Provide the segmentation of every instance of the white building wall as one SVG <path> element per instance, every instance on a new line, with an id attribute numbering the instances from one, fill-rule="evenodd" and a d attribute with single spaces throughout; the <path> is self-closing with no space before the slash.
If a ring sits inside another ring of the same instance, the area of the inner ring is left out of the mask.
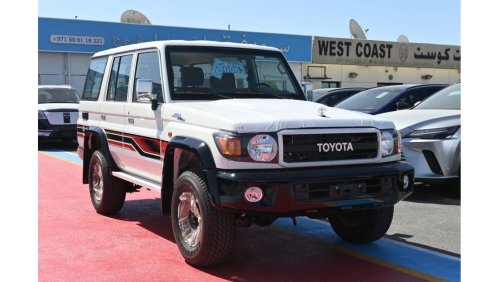
<path id="1" fill-rule="evenodd" d="M 317 64 L 310 64 L 306 63 L 302 65 L 302 79 L 299 81 L 311 81 L 314 85 L 314 89 L 322 88 L 322 81 L 335 81 L 340 82 L 340 87 L 376 87 L 378 83 L 420 84 L 425 83 L 436 83 L 453 84 L 460 81 L 460 73 L 458 69 L 443 69 L 421 68 L 371 66 L 351 65 Z M 319 67 L 325 67 L 326 71 L 325 76 L 330 78 L 314 78 L 319 76 Z M 421 77 L 425 74 L 433 75 L 431 79 L 426 80 Z M 349 77 L 350 72 L 358 75 L 353 78 Z M 308 66 L 314 66 L 309 69 L 309 74 L 311 78 L 307 78 L 308 72 Z"/>
<path id="2" fill-rule="evenodd" d="M 43 85 L 54 85 L 63 84 L 70 85 L 75 88 L 80 95 L 82 93 L 85 79 L 91 56 L 90 54 L 80 54 L 60 53 L 38 52 L 38 84 Z"/>
<path id="3" fill-rule="evenodd" d="M 302 63 L 298 62 L 289 62 L 290 66 L 295 76 L 299 82 L 303 81 L 302 76 Z"/>
<path id="4" fill-rule="evenodd" d="M 38 59 L 38 84 L 42 85 L 53 84 L 65 84 L 64 75 L 65 65 L 63 53 L 45 53 L 39 52 Z"/>

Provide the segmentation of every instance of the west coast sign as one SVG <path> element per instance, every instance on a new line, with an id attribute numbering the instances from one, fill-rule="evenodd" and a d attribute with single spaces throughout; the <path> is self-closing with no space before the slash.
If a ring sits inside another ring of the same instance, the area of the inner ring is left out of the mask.
<path id="1" fill-rule="evenodd" d="M 436 68 L 459 69 L 461 59 L 460 46 L 412 43 L 381 41 L 318 37 L 313 37 L 313 63 L 324 64 L 334 64 L 355 65 L 378 66 L 405 67 L 423 67 Z"/>

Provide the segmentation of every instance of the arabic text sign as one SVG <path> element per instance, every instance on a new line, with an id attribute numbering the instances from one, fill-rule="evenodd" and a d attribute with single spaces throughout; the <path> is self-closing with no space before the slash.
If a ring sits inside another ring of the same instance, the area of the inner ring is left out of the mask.
<path id="1" fill-rule="evenodd" d="M 208 40 L 224 42 L 231 42 L 276 47 L 282 51 L 287 60 L 295 62 L 311 62 L 311 36 L 294 35 L 236 31 L 192 28 L 131 24 L 61 19 L 38 18 L 38 51 L 61 52 L 92 53 L 111 48 L 135 43 L 160 40 Z"/>
<path id="2" fill-rule="evenodd" d="M 328 64 L 361 65 L 412 67 L 446 68 L 451 69 L 456 69 L 460 68 L 461 55 L 460 52 L 460 46 L 427 44 L 382 41 L 362 40 L 336 38 L 314 37 L 313 42 L 313 63 Z"/>

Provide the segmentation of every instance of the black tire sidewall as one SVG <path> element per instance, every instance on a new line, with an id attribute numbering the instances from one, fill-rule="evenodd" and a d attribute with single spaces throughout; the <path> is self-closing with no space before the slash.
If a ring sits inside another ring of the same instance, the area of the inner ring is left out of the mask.
<path id="1" fill-rule="evenodd" d="M 349 214 L 343 214 L 333 215 L 329 217 L 330 224 L 339 237 L 348 242 L 355 243 L 370 243 L 379 239 L 385 234 L 391 225 L 394 211 L 394 207 L 392 206 L 382 208 L 360 211 L 355 211 L 354 213 L 359 216 L 358 220 L 349 223 L 344 219 Z"/>
<path id="2" fill-rule="evenodd" d="M 104 157 L 100 151 L 94 151 L 94 152 L 89 163 L 89 190 L 92 203 L 95 209 L 98 211 L 100 210 L 102 205 L 105 200 L 106 188 L 110 181 L 109 177 L 107 174 L 107 162 Z M 103 182 L 103 194 L 100 200 L 96 199 L 96 197 L 92 187 L 93 183 L 93 179 L 94 165 L 97 161 L 101 167 L 102 173 L 102 177 L 101 181 Z"/>
<path id="3" fill-rule="evenodd" d="M 207 218 L 207 203 L 202 196 L 199 190 L 202 188 L 199 186 L 204 184 L 200 182 L 190 174 L 182 174 L 179 178 L 174 187 L 174 191 L 172 200 L 171 213 L 173 231 L 175 239 L 182 254 L 186 259 L 195 258 L 203 253 L 204 240 L 206 239 L 206 233 L 208 221 Z M 203 221 L 203 227 L 200 234 L 201 238 L 199 244 L 195 247 L 188 246 L 183 238 L 178 223 L 178 214 L 179 196 L 185 192 L 192 192 L 199 204 L 200 213 Z"/>
<path id="4" fill-rule="evenodd" d="M 225 260 L 230 254 L 235 241 L 236 228 L 234 216 L 226 211 L 216 209 L 212 204 L 206 181 L 201 172 L 197 171 L 184 171 L 174 185 L 173 195 L 171 209 L 172 228 L 179 250 L 187 263 L 197 267 L 205 267 L 215 265 Z M 202 225 L 199 236 L 201 236 L 198 245 L 194 247 L 190 247 L 183 239 L 178 222 L 178 212 L 179 196 L 184 192 L 191 192 L 197 200 L 201 218 L 200 221 Z"/>
<path id="5" fill-rule="evenodd" d="M 108 161 L 102 153 L 97 149 L 92 155 L 89 164 L 89 191 L 92 203 L 96 211 L 101 214 L 112 214 L 118 212 L 123 206 L 125 199 L 124 181 L 123 181 L 112 176 Z M 102 172 L 102 178 L 103 188 L 101 200 L 96 199 L 95 194 L 92 188 L 93 167 L 96 162 L 99 162 Z"/>

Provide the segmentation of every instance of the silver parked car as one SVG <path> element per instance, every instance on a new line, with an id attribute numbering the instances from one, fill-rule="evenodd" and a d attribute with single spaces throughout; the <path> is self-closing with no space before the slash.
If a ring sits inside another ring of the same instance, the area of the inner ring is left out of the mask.
<path id="1" fill-rule="evenodd" d="M 461 115 L 460 110 L 461 84 L 455 84 L 436 93 L 419 104 L 412 109 L 386 113 L 380 115 L 393 121 L 400 132 L 402 137 L 403 154 L 407 161 L 415 167 L 415 182 L 431 183 L 446 183 L 452 185 L 456 193 L 460 195 L 460 170 L 461 148 Z"/>

